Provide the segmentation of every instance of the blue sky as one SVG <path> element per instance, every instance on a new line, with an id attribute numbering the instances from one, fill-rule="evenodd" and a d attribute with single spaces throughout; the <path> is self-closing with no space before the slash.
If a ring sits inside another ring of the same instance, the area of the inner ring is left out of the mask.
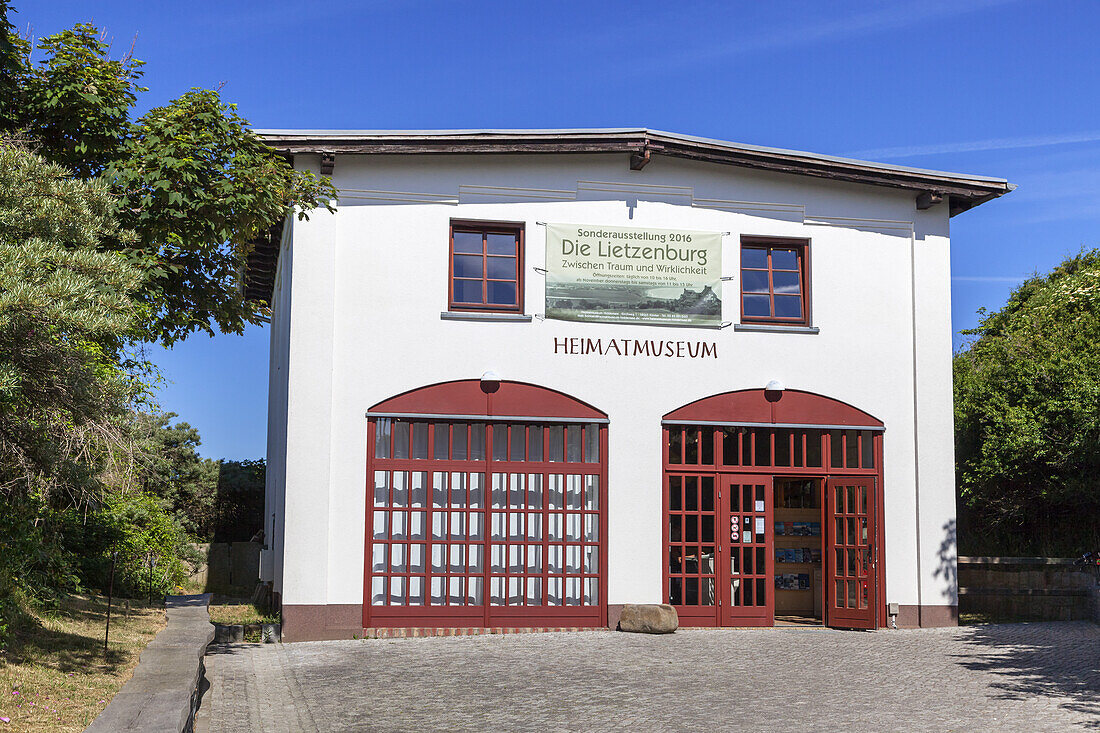
<path id="1" fill-rule="evenodd" d="M 913 2 L 452 2 L 420 0 L 363 2 L 50 0 L 16 0 L 15 25 L 39 37 L 87 20 L 103 29 L 120 55 L 130 49 L 147 64 L 142 109 L 161 104 L 193 87 L 217 87 L 258 128 L 648 127 L 728 140 L 1008 178 L 1020 187 L 1015 193 L 952 219 L 953 315 L 955 331 L 975 325 L 977 308 L 997 309 L 1026 275 L 1049 269 L 1082 247 L 1100 247 L 1100 43 L 1100 4 L 1090 0 L 961 0 Z M 255 327 L 244 336 L 194 337 L 170 351 L 154 346 L 148 350 L 165 374 L 160 403 L 200 429 L 208 457 L 249 458 L 265 454 L 267 331 Z"/>

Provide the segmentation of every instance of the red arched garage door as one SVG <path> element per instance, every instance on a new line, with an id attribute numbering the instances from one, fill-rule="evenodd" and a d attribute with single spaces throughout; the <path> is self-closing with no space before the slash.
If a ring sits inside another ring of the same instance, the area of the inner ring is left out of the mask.
<path id="1" fill-rule="evenodd" d="M 572 397 L 539 386 L 505 381 L 488 394 L 475 379 L 426 386 L 381 402 L 368 411 L 368 490 L 364 627 L 593 627 L 606 625 L 606 414 Z"/>

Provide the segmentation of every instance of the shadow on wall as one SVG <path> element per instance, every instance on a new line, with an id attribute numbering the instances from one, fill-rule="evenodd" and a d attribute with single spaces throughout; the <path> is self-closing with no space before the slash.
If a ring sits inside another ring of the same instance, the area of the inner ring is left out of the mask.
<path id="1" fill-rule="evenodd" d="M 262 536 L 266 465 L 263 459 L 257 460 L 223 461 L 220 467 L 215 500 L 213 542 L 207 545 L 198 545 L 197 549 L 206 559 L 205 567 L 199 568 L 191 575 L 191 584 L 203 587 L 204 592 L 247 598 L 253 594 L 259 578 L 260 551 L 264 545 Z"/>
<path id="2" fill-rule="evenodd" d="M 943 526 L 944 536 L 937 554 L 939 564 L 934 573 L 934 577 L 944 579 L 946 589 L 942 594 L 950 602 L 954 602 L 952 589 L 957 588 L 958 579 L 957 572 L 957 527 L 955 519 L 951 519 Z"/>
<path id="3" fill-rule="evenodd" d="M 978 649 L 957 659 L 956 663 L 970 670 L 996 675 L 997 679 L 991 685 L 1001 699 L 1022 700 L 1049 697 L 1069 698 L 1058 706 L 1092 718 L 1083 728 L 1100 730 L 1100 678 L 1097 674 L 1097 650 L 1100 646 L 1100 627 L 1089 621 L 981 625 L 967 628 L 967 643 Z"/>
<path id="4" fill-rule="evenodd" d="M 207 560 L 203 578 L 192 578 L 203 584 L 204 592 L 246 598 L 251 596 L 259 579 L 260 552 L 262 545 L 257 542 L 233 542 L 231 543 L 211 543 L 206 546 L 205 553 Z"/>

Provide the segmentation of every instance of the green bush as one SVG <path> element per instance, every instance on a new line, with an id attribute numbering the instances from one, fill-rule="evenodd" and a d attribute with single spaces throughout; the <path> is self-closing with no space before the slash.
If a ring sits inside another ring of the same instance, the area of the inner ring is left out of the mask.
<path id="1" fill-rule="evenodd" d="M 158 596 L 169 593 L 186 579 L 188 573 L 185 561 L 198 559 L 190 543 L 190 538 L 164 502 L 150 495 L 139 493 L 111 495 L 96 519 L 111 529 L 117 538 L 111 550 L 116 552 L 114 583 L 115 593 L 119 595 Z"/>

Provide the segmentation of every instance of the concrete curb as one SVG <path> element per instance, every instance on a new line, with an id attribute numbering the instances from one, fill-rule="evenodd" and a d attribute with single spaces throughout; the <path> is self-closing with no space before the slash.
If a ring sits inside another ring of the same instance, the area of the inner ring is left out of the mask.
<path id="1" fill-rule="evenodd" d="M 166 601 L 168 624 L 143 651 L 133 676 L 115 696 L 105 710 L 94 720 L 84 733 L 101 733 L 128 731 L 187 733 L 191 731 L 198 700 L 198 687 L 203 674 L 203 659 L 207 646 L 213 639 L 214 629 L 209 620 L 208 606 L 211 594 L 185 596 L 167 596 Z"/>

